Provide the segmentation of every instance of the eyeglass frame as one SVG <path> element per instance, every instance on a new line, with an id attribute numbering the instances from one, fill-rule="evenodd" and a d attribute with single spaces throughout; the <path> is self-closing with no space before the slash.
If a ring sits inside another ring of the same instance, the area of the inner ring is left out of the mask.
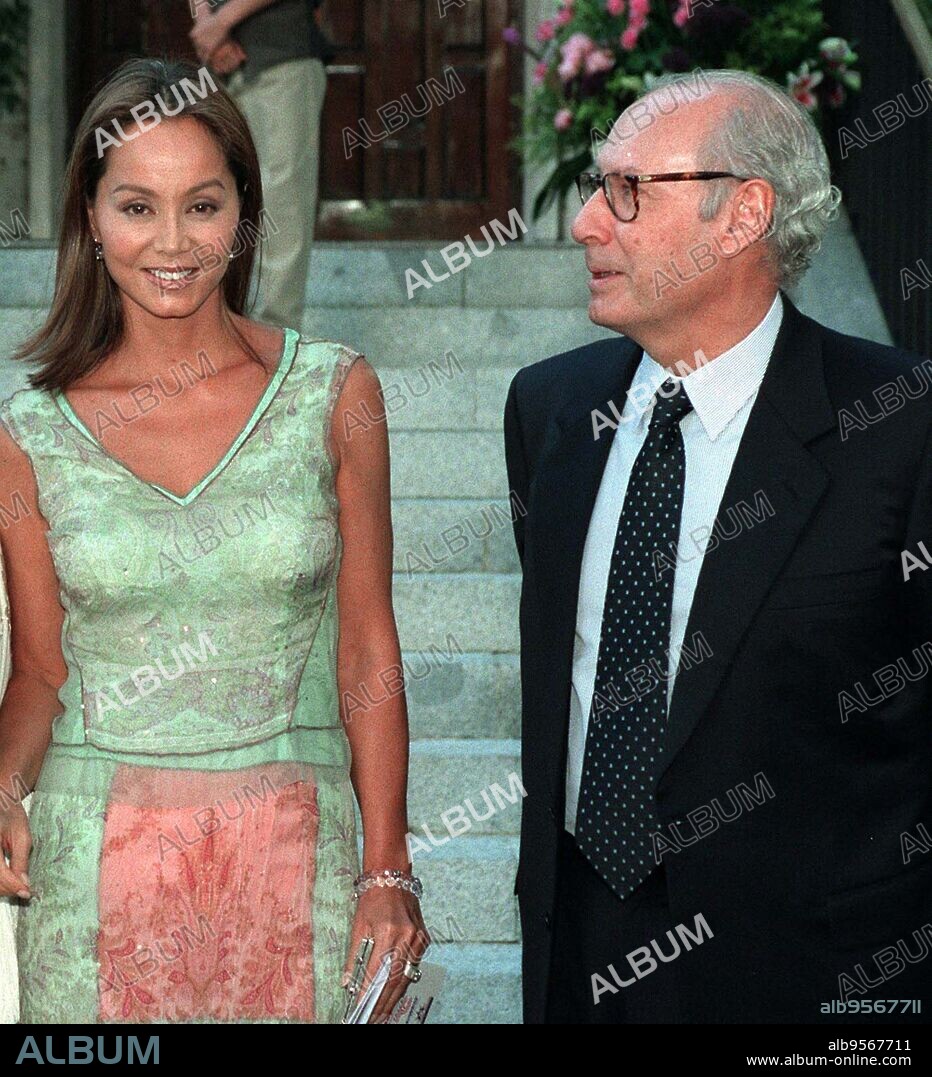
<path id="1" fill-rule="evenodd" d="M 600 173 L 587 171 L 579 174 L 575 179 L 577 190 L 583 207 L 594 196 L 595 192 L 587 198 L 583 197 L 582 183 L 584 179 L 599 179 L 601 188 L 613 216 L 622 223 L 631 223 L 637 218 L 639 210 L 638 187 L 639 183 L 684 181 L 691 180 L 707 180 L 721 178 L 734 178 L 744 181 L 750 178 L 723 171 L 694 171 L 651 174 L 627 174 L 619 172 Z M 621 218 L 615 210 L 609 197 L 607 179 L 613 175 L 620 175 L 626 180 L 631 188 L 634 204 L 634 215 L 627 219 Z"/>

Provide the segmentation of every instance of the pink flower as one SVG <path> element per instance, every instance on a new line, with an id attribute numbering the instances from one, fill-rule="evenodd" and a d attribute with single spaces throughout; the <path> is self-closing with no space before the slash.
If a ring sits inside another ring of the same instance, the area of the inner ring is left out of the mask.
<path id="1" fill-rule="evenodd" d="M 554 20 L 557 26 L 565 25 L 571 21 L 573 17 L 573 13 L 571 9 L 564 8 L 559 11 Z"/>
<path id="2" fill-rule="evenodd" d="M 691 10 L 691 0 L 680 0 L 680 5 L 673 16 L 673 21 L 675 26 L 682 28 L 690 18 Z"/>
<path id="3" fill-rule="evenodd" d="M 615 65 L 615 58 L 611 51 L 602 47 L 591 52 L 585 57 L 584 66 L 585 73 L 590 76 L 603 72 L 612 70 Z"/>
<path id="4" fill-rule="evenodd" d="M 645 20 L 650 11 L 650 0 L 630 0 L 630 15 L 632 19 L 637 19 L 638 21 Z"/>
<path id="5" fill-rule="evenodd" d="M 810 73 L 808 63 L 803 63 L 797 73 L 788 73 L 787 78 L 788 91 L 794 98 L 808 110 L 814 110 L 818 104 L 818 100 L 812 90 L 823 80 L 823 74 L 820 70 Z"/>
<path id="6" fill-rule="evenodd" d="M 535 34 L 536 39 L 541 42 L 545 42 L 551 40 L 554 36 L 554 32 L 555 28 L 553 20 L 545 20 L 540 23 L 536 29 Z"/>
<path id="7" fill-rule="evenodd" d="M 584 55 L 591 51 L 595 48 L 595 44 L 591 38 L 586 34 L 581 32 L 576 32 L 569 37 L 565 43 L 561 46 L 561 50 L 564 54 L 578 52 Z"/>
<path id="8" fill-rule="evenodd" d="M 558 66 L 557 71 L 559 77 L 563 83 L 569 82 L 580 73 L 580 64 L 571 59 L 564 58 Z"/>
<path id="9" fill-rule="evenodd" d="M 558 68 L 559 75 L 563 82 L 567 82 L 580 74 L 584 62 L 588 55 L 595 50 L 595 43 L 585 33 L 573 33 L 561 47 L 562 60 Z"/>
<path id="10" fill-rule="evenodd" d="M 573 119 L 573 115 L 569 109 L 563 108 L 558 111 L 554 117 L 554 126 L 556 130 L 563 131 L 567 129 L 572 125 Z"/>
<path id="11" fill-rule="evenodd" d="M 628 29 L 632 31 L 635 37 L 640 34 L 646 25 L 647 21 L 646 16 L 641 15 L 637 15 L 632 12 L 629 14 Z"/>
<path id="12" fill-rule="evenodd" d="M 548 64 L 543 61 L 536 63 L 534 71 L 533 80 L 535 84 L 540 84 L 545 80 L 548 70 Z"/>
<path id="13" fill-rule="evenodd" d="M 640 27 L 630 26 L 622 33 L 620 40 L 621 47 L 626 51 L 632 51 L 636 46 L 640 31 Z"/>
<path id="14" fill-rule="evenodd" d="M 614 16 L 618 16 L 622 14 L 624 10 L 624 0 L 606 0 L 606 8 L 609 15 Z"/>

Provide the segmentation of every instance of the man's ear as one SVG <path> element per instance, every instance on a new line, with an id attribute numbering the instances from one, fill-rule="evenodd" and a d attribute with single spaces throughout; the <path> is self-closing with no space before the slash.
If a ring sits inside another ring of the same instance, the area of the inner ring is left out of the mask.
<path id="1" fill-rule="evenodd" d="M 772 233 L 775 218 L 776 196 L 772 186 L 764 180 L 752 179 L 742 193 L 738 203 L 738 216 L 739 226 L 742 231 L 754 237 L 754 241 L 766 238 Z"/>

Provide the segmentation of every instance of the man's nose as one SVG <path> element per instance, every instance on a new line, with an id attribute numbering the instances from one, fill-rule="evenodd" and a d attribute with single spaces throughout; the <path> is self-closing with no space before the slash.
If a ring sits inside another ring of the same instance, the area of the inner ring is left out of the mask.
<path id="1" fill-rule="evenodd" d="M 599 190 L 582 205 L 571 226 L 571 237 L 578 243 L 608 242 L 611 238 L 614 230 L 614 218 L 609 208 L 603 191 Z"/>

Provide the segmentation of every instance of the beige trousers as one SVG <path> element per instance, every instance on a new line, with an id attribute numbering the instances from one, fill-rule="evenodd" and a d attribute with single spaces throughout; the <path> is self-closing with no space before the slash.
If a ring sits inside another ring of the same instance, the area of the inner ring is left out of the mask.
<path id="1" fill-rule="evenodd" d="M 264 206 L 271 221 L 261 230 L 271 232 L 263 242 L 261 276 L 257 301 L 250 315 L 259 321 L 300 330 L 302 318 L 318 197 L 320 122 L 326 87 L 326 73 L 322 60 L 309 58 L 287 61 L 264 70 L 254 81 L 246 83 L 241 72 L 233 72 L 227 88 L 246 117 L 257 149 L 263 186 Z"/>

